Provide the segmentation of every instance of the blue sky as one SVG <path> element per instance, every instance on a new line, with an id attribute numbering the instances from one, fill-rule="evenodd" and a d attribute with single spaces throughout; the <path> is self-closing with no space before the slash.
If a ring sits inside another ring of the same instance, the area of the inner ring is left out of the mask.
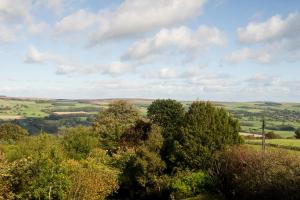
<path id="1" fill-rule="evenodd" d="M 181 100 L 252 101 L 261 101 L 300 102 L 300 12 L 300 2 L 295 0 L 253 0 L 249 1 L 231 0 L 75 0 L 0 0 L 0 95 L 19 97 L 63 98 L 173 98 Z"/>

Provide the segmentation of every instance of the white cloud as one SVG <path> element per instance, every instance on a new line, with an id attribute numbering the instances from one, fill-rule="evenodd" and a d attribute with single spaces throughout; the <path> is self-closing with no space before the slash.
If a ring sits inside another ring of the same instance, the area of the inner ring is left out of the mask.
<path id="1" fill-rule="evenodd" d="M 140 40 L 134 43 L 123 56 L 122 59 L 127 60 L 137 60 L 146 58 L 155 55 L 160 55 L 165 52 L 169 53 L 178 52 L 188 56 L 193 56 L 196 54 L 198 54 L 212 46 L 221 46 L 225 44 L 226 40 L 223 34 L 220 30 L 215 27 L 202 26 L 198 27 L 198 29 L 194 31 L 186 27 L 182 26 L 182 27 L 170 29 L 163 29 L 160 31 L 153 37 L 148 38 Z"/>
<path id="2" fill-rule="evenodd" d="M 61 21 L 57 22 L 55 26 L 55 32 L 59 34 L 59 33 L 74 32 L 81 31 L 85 30 L 93 25 L 97 22 L 97 15 L 90 12 L 86 10 L 82 9 L 76 12 L 64 17 Z"/>
<path id="3" fill-rule="evenodd" d="M 68 0 L 39 0 L 35 2 L 37 6 L 41 6 L 46 8 L 50 10 L 54 13 L 58 15 L 62 13 L 64 11 L 64 7 L 67 1 Z"/>
<path id="4" fill-rule="evenodd" d="M 0 21 L 13 21 L 22 19 L 23 20 L 29 20 L 31 17 L 30 13 L 31 5 L 31 0 L 1 0 L 0 3 Z"/>
<path id="5" fill-rule="evenodd" d="M 34 47 L 32 47 L 34 46 L 30 47 L 25 56 L 24 62 L 27 63 L 39 64 L 44 63 L 49 59 L 49 55 L 47 53 L 43 53 L 38 50 Z"/>
<path id="6" fill-rule="evenodd" d="M 188 67 L 181 75 L 182 78 L 191 79 L 199 77 L 201 74 L 200 68 L 198 67 Z"/>
<path id="7" fill-rule="evenodd" d="M 102 73 L 103 74 L 107 74 L 113 76 L 119 76 L 132 71 L 135 70 L 135 67 L 136 66 L 125 63 L 119 62 L 121 61 L 112 62 L 112 63 L 107 65 L 97 66 L 101 69 Z"/>
<path id="8" fill-rule="evenodd" d="M 237 64 L 243 62 L 247 60 L 252 60 L 262 64 L 267 64 L 271 62 L 272 56 L 268 52 L 264 51 L 258 51 L 252 50 L 249 48 L 243 48 L 243 49 L 235 51 L 226 55 L 224 58 L 224 61 L 231 63 Z"/>
<path id="9" fill-rule="evenodd" d="M 290 13 L 286 19 L 283 19 L 280 15 L 276 15 L 267 20 L 267 21 L 259 23 L 255 22 L 252 22 L 247 25 L 247 27 L 242 28 L 238 28 L 238 36 L 240 41 L 246 43 L 259 43 L 264 42 L 277 41 L 285 38 L 290 39 L 295 37 L 299 37 L 300 33 L 300 14 L 298 13 Z"/>
<path id="10" fill-rule="evenodd" d="M 160 69 L 159 73 L 159 77 L 163 79 L 173 78 L 177 77 L 177 73 L 175 69 L 173 68 L 164 68 Z"/>
<path id="11" fill-rule="evenodd" d="M 7 27 L 8 26 L 0 25 L 0 43 L 7 43 L 15 41 L 17 38 L 15 34 L 16 29 Z"/>
<path id="12" fill-rule="evenodd" d="M 49 27 L 47 23 L 45 22 L 39 22 L 37 23 L 30 23 L 32 24 L 28 25 L 28 29 L 29 33 L 34 34 L 32 35 L 40 34 L 46 31 L 47 31 L 47 30 Z"/>
<path id="13" fill-rule="evenodd" d="M 119 61 L 116 61 L 109 64 L 101 64 L 89 66 L 85 66 L 80 64 L 59 64 L 56 70 L 56 74 L 61 75 L 80 75 L 99 74 L 108 75 L 114 77 L 121 76 L 134 70 L 135 70 L 135 66 L 125 63 L 123 63 Z"/>
<path id="14" fill-rule="evenodd" d="M 116 8 L 112 10 L 101 13 L 101 24 L 99 30 L 92 35 L 90 43 L 94 45 L 104 40 L 109 39 L 141 33 L 151 31 L 158 28 L 175 25 L 181 22 L 183 22 L 193 17 L 201 14 L 201 10 L 206 1 L 207 0 L 188 0 L 190 1 L 182 0 L 155 0 L 157 1 L 149 0 L 125 0 Z"/>
<path id="15" fill-rule="evenodd" d="M 264 22 L 259 23 L 255 22 L 250 22 L 246 27 L 242 28 L 238 28 L 238 35 L 239 39 L 243 44 L 247 44 L 249 46 L 242 49 L 233 52 L 226 55 L 223 60 L 230 63 L 240 63 L 249 60 L 257 62 L 262 64 L 279 63 L 283 61 L 297 61 L 300 57 L 300 13 L 290 13 L 286 19 L 283 19 L 281 16 L 277 15 L 274 16 Z"/>

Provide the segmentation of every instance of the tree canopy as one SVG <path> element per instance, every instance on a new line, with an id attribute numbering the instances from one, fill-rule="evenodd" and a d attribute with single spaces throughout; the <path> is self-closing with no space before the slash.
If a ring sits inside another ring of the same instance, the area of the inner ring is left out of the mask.
<path id="1" fill-rule="evenodd" d="M 28 134 L 27 130 L 26 130 L 20 126 L 15 124 L 9 123 L 5 123 L 0 125 L 0 140 L 18 140 L 28 135 Z"/>

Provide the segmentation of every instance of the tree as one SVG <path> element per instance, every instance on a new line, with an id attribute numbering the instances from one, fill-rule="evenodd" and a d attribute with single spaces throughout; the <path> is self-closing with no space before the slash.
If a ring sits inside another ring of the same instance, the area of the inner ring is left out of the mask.
<path id="1" fill-rule="evenodd" d="M 183 105 L 175 100 L 167 99 L 165 100 L 156 100 L 152 102 L 148 109 L 147 115 L 152 122 L 162 127 L 162 134 L 164 137 L 164 143 L 161 152 L 162 159 L 166 162 L 168 171 L 171 171 L 174 166 L 174 162 L 175 160 L 174 156 L 175 146 L 174 144 L 175 138 L 183 124 L 184 120 L 185 111 Z"/>
<path id="2" fill-rule="evenodd" d="M 300 128 L 298 128 L 295 132 L 295 137 L 298 139 L 300 139 Z"/>
<path id="3" fill-rule="evenodd" d="M 93 130 L 99 135 L 101 144 L 104 149 L 111 150 L 116 150 L 119 146 L 120 139 L 125 130 L 134 124 L 140 117 L 138 110 L 132 105 L 125 101 L 116 101 L 108 106 L 106 110 L 100 112 L 96 118 L 93 124 Z"/>
<path id="4" fill-rule="evenodd" d="M 169 133 L 170 130 L 171 132 L 175 130 L 182 125 L 183 120 L 185 112 L 184 109 L 183 105 L 179 102 L 175 101 L 177 100 L 165 99 L 167 100 L 155 100 L 148 108 L 147 116 L 153 121 L 153 123 L 157 124 L 163 128 L 164 129 L 163 133 L 164 137 L 168 137 Z"/>
<path id="5" fill-rule="evenodd" d="M 223 149 L 226 145 L 239 144 L 241 141 L 239 134 L 240 127 L 238 121 L 234 119 L 223 109 L 214 107 L 211 103 L 199 102 L 193 102 L 185 116 L 184 125 L 182 128 L 180 133 L 176 139 L 175 144 L 175 154 L 177 166 L 184 169 L 186 168 L 191 169 L 205 169 L 209 167 L 211 163 L 213 155 L 216 151 Z"/>
<path id="6" fill-rule="evenodd" d="M 161 177 L 163 174 L 166 167 L 165 163 L 161 158 L 159 153 L 163 144 L 163 138 L 161 134 L 160 128 L 156 125 L 151 125 L 150 130 L 145 132 L 147 132 L 147 136 L 143 133 L 137 138 L 141 138 L 137 144 L 141 145 L 137 147 L 136 152 L 127 162 L 124 169 L 120 179 L 121 183 L 120 189 L 118 192 L 118 198 L 123 199 L 129 198 L 132 199 L 143 199 L 147 198 L 151 199 L 150 196 L 160 195 L 161 191 L 160 182 L 161 184 Z"/>
<path id="7" fill-rule="evenodd" d="M 66 129 L 62 131 L 63 139 L 62 143 L 63 143 L 64 148 L 67 152 L 70 157 L 74 159 L 85 159 L 93 148 L 95 148 L 98 146 L 99 142 L 98 138 L 92 133 L 90 128 L 79 126 L 80 127 L 70 128 Z"/>
<path id="8" fill-rule="evenodd" d="M 71 183 L 72 182 L 67 194 L 67 199 L 78 200 L 86 199 L 93 200 L 103 200 L 107 198 L 111 194 L 117 190 L 119 186 L 118 181 L 119 170 L 118 170 L 106 165 L 98 160 L 98 158 L 87 157 L 87 159 L 78 161 L 72 160 L 68 160 L 65 164 L 69 170 L 71 179 Z"/>
<path id="9" fill-rule="evenodd" d="M 68 169 L 62 165 L 65 157 L 63 153 L 62 148 L 56 138 L 45 134 L 38 135 L 40 136 L 28 138 L 19 144 L 22 157 L 12 162 L 9 170 L 8 171 L 9 176 L 6 180 L 13 190 L 15 199 L 64 199 L 66 196 L 66 192 L 71 183 L 68 174 Z"/>
<path id="10" fill-rule="evenodd" d="M 20 139 L 28 135 L 28 131 L 18 125 L 10 123 L 5 123 L 1 125 L 0 126 L 0 140 L 13 140 L 15 141 Z"/>

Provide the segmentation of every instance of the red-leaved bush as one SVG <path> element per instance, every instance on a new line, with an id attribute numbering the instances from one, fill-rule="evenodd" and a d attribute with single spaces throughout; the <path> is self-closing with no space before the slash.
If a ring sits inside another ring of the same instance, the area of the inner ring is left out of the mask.
<path id="1" fill-rule="evenodd" d="M 277 200 L 275 199 L 293 200 L 300 199 L 300 157 L 283 150 L 273 150 L 265 152 L 251 148 L 243 147 L 233 147 L 226 150 L 220 154 L 214 166 L 211 171 L 213 177 L 216 182 L 217 187 L 227 198 L 232 199 L 248 200 L 253 199 L 268 199 Z"/>

